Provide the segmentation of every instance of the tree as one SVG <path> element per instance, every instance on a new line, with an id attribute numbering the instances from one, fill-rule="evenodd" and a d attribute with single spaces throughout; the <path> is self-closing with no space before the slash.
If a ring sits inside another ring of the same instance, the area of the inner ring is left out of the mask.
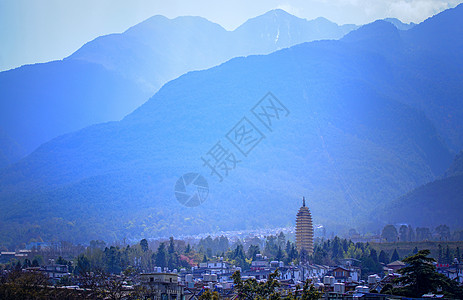
<path id="1" fill-rule="evenodd" d="M 199 300 L 219 300 L 219 293 L 218 295 L 217 291 L 211 292 L 210 289 L 206 289 L 201 295 L 199 298 Z"/>
<path id="2" fill-rule="evenodd" d="M 282 261 L 284 257 L 283 251 L 282 250 L 280 246 L 279 245 L 277 254 L 275 258 L 278 261 Z"/>
<path id="3" fill-rule="evenodd" d="M 168 257 L 165 245 L 164 243 L 161 243 L 158 248 L 156 255 L 155 262 L 156 266 L 163 268 L 167 267 Z"/>
<path id="4" fill-rule="evenodd" d="M 407 265 L 398 271 L 402 276 L 396 279 L 395 278 L 395 283 L 401 285 L 401 287 L 394 289 L 397 294 L 409 297 L 414 297 L 418 298 L 429 292 L 435 292 L 441 289 L 450 296 L 460 298 L 463 294 L 461 287 L 455 282 L 443 275 L 438 273 L 437 272 L 433 264 L 435 260 L 429 257 L 430 251 L 428 250 L 421 250 L 416 254 L 408 257 L 402 260 Z"/>
<path id="5" fill-rule="evenodd" d="M 400 259 L 399 255 L 396 248 L 395 250 L 394 248 L 394 251 L 391 257 L 391 262 L 392 262 L 396 261 Z"/>
<path id="6" fill-rule="evenodd" d="M 256 255 L 261 252 L 260 251 L 259 246 L 255 245 L 250 245 L 247 252 L 247 257 L 252 260 L 256 260 Z"/>
<path id="7" fill-rule="evenodd" d="M 26 258 L 23 263 L 23 268 L 26 268 L 31 267 L 32 264 L 30 260 Z"/>
<path id="8" fill-rule="evenodd" d="M 277 238 L 277 242 L 279 247 L 283 248 L 285 246 L 286 238 L 283 232 L 280 232 Z"/>
<path id="9" fill-rule="evenodd" d="M 443 251 L 442 246 L 440 243 L 438 246 L 438 262 L 441 263 L 443 262 Z"/>
<path id="10" fill-rule="evenodd" d="M 408 237 L 408 241 L 415 241 L 415 233 L 411 225 L 408 225 L 408 232 L 409 236 Z"/>
<path id="11" fill-rule="evenodd" d="M 278 251 L 278 249 L 277 238 L 274 236 L 272 235 L 267 237 L 267 240 L 265 244 L 264 251 L 263 251 L 266 256 L 271 257 L 275 257 Z"/>
<path id="12" fill-rule="evenodd" d="M 388 242 L 396 242 L 398 237 L 398 234 L 396 229 L 394 225 L 387 225 L 383 228 L 381 236 Z"/>
<path id="13" fill-rule="evenodd" d="M 10 272 L 5 277 L 1 279 L 0 290 L 0 299 L 47 299 L 52 298 L 47 288 L 46 288 L 49 283 L 49 278 L 41 272 L 23 272 L 20 270 L 14 270 Z"/>
<path id="14" fill-rule="evenodd" d="M 429 228 L 425 227 L 422 228 L 418 227 L 416 229 L 416 240 L 418 241 L 431 240 L 432 236 Z"/>
<path id="15" fill-rule="evenodd" d="M 39 263 L 37 259 L 34 258 L 32 262 L 32 267 L 39 267 Z"/>
<path id="16" fill-rule="evenodd" d="M 444 262 L 447 264 L 453 263 L 452 262 L 449 246 L 448 245 L 446 246 L 445 257 Z"/>
<path id="17" fill-rule="evenodd" d="M 148 241 L 146 239 L 142 239 L 140 242 L 140 245 L 143 252 L 147 252 L 149 250 Z"/>
<path id="18" fill-rule="evenodd" d="M 278 279 L 279 273 L 278 268 L 272 273 L 270 273 L 267 281 L 263 282 L 259 282 L 253 278 L 243 281 L 241 277 L 240 271 L 236 271 L 232 276 L 237 294 L 237 299 L 244 299 L 248 300 L 255 299 L 279 299 L 280 297 L 279 293 L 275 290 L 280 286 Z"/>
<path id="19" fill-rule="evenodd" d="M 436 232 L 439 236 L 439 240 L 444 241 L 448 241 L 450 237 L 450 228 L 446 225 L 439 225 L 435 230 Z"/>
<path id="20" fill-rule="evenodd" d="M 321 298 L 321 294 L 320 292 L 316 290 L 315 286 L 312 284 L 311 284 L 310 280 L 306 280 L 304 285 L 303 288 L 302 294 L 300 299 L 303 300 L 317 300 Z"/>
<path id="21" fill-rule="evenodd" d="M 377 253 L 375 249 L 371 249 L 370 252 L 370 256 L 375 263 L 378 263 L 378 258 Z"/>
<path id="22" fill-rule="evenodd" d="M 387 253 L 383 250 L 381 250 L 379 255 L 378 260 L 380 263 L 387 264 L 389 263 L 389 258 Z"/>
<path id="23" fill-rule="evenodd" d="M 400 241 L 409 241 L 409 233 L 408 226 L 406 225 L 401 225 L 399 229 L 399 235 Z"/>
<path id="24" fill-rule="evenodd" d="M 382 267 L 378 262 L 378 260 L 375 249 L 371 249 L 370 253 L 368 255 L 368 251 L 364 252 L 361 258 L 361 272 L 366 275 L 381 272 L 382 268 Z"/>
<path id="25" fill-rule="evenodd" d="M 168 252 L 169 254 L 173 254 L 175 252 L 175 248 L 174 241 L 173 237 L 170 237 L 169 239 L 169 243 Z"/>
<path id="26" fill-rule="evenodd" d="M 77 264 L 75 269 L 74 270 L 75 274 L 81 276 L 91 271 L 89 259 L 83 254 L 82 254 L 78 256 L 77 260 Z"/>

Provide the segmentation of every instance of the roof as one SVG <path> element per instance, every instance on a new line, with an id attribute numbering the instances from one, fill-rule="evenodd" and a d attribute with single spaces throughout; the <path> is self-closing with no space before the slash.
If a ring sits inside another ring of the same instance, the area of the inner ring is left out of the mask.
<path id="1" fill-rule="evenodd" d="M 352 270 L 345 268 L 341 266 L 336 266 L 338 267 L 333 268 L 333 271 L 340 269 L 344 270 L 345 271 L 352 272 Z"/>
<path id="2" fill-rule="evenodd" d="M 392 262 L 387 265 L 388 267 L 393 266 L 405 266 L 406 264 L 401 261 L 397 260 L 397 261 Z"/>

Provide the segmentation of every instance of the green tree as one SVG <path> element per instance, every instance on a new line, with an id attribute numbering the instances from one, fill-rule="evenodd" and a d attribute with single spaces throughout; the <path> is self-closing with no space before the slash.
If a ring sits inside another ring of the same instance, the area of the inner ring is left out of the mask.
<path id="1" fill-rule="evenodd" d="M 82 254 L 78 256 L 77 261 L 76 267 L 74 270 L 75 274 L 82 276 L 82 275 L 87 273 L 91 271 L 90 262 L 88 258 L 83 254 Z"/>
<path id="2" fill-rule="evenodd" d="M 437 273 L 433 264 L 435 260 L 428 256 L 431 252 L 428 250 L 421 250 L 416 254 L 408 257 L 402 260 L 407 265 L 398 271 L 402 276 L 394 280 L 395 282 L 403 287 L 395 289 L 395 292 L 401 295 L 409 297 L 419 297 L 429 292 L 435 292 L 441 289 L 449 295 L 460 298 L 463 294 L 461 289 L 456 282 L 453 281 L 441 274 Z"/>
<path id="3" fill-rule="evenodd" d="M 306 281 L 303 287 L 302 294 L 300 299 L 303 300 L 317 300 L 321 298 L 321 293 L 317 290 L 313 284 L 311 284 L 310 280 L 306 280 Z"/>
<path id="4" fill-rule="evenodd" d="M 57 264 L 66 265 L 68 264 L 68 262 L 60 256 L 59 257 L 56 262 Z"/>
<path id="5" fill-rule="evenodd" d="M 379 255 L 378 260 L 380 263 L 387 264 L 389 263 L 389 258 L 387 254 L 384 250 L 381 250 Z"/>
<path id="6" fill-rule="evenodd" d="M 277 242 L 279 247 L 283 248 L 285 246 L 286 238 L 283 232 L 280 232 L 277 238 Z"/>
<path id="7" fill-rule="evenodd" d="M 413 227 L 410 225 L 408 225 L 408 241 L 415 241 L 415 233 Z"/>
<path id="8" fill-rule="evenodd" d="M 283 251 L 282 250 L 280 246 L 279 245 L 277 254 L 275 258 L 278 261 L 282 261 L 284 257 Z"/>
<path id="9" fill-rule="evenodd" d="M 277 239 L 275 236 L 271 235 L 272 236 L 268 236 L 267 239 L 264 249 L 264 254 L 269 257 L 275 257 L 278 251 L 278 244 Z"/>
<path id="10" fill-rule="evenodd" d="M 395 250 L 394 248 L 394 251 L 391 257 L 391 262 L 392 262 L 396 261 L 400 259 L 399 255 L 396 248 Z"/>
<path id="11" fill-rule="evenodd" d="M 409 241 L 409 229 L 407 225 L 401 225 L 399 229 L 399 237 L 400 241 Z"/>
<path id="12" fill-rule="evenodd" d="M 37 259 L 34 258 L 32 262 L 32 267 L 39 267 L 39 263 Z"/>
<path id="13" fill-rule="evenodd" d="M 439 236 L 439 240 L 444 241 L 448 241 L 450 237 L 450 228 L 446 225 L 439 225 L 435 230 L 436 232 Z"/>
<path id="14" fill-rule="evenodd" d="M 199 300 L 219 300 L 219 295 L 216 291 L 212 292 L 211 291 L 210 289 L 206 289 L 201 295 L 199 298 Z"/>
<path id="15" fill-rule="evenodd" d="M 258 245 L 250 245 L 247 252 L 247 257 L 252 260 L 256 260 L 256 255 L 260 253 L 260 250 Z"/>
<path id="16" fill-rule="evenodd" d="M 165 245 L 164 243 L 161 243 L 158 248 L 156 255 L 155 262 L 156 266 L 159 267 L 163 268 L 167 267 L 168 257 L 168 256 Z"/>
<path id="17" fill-rule="evenodd" d="M 442 246 L 440 243 L 438 246 L 438 260 L 436 260 L 440 263 L 443 263 L 443 251 Z"/>
<path id="18" fill-rule="evenodd" d="M 375 263 L 378 263 L 378 258 L 377 253 L 375 249 L 371 249 L 370 252 L 370 256 Z"/>
<path id="19" fill-rule="evenodd" d="M 5 277 L 1 278 L 0 287 L 0 299 L 47 299 L 52 298 L 49 294 L 49 290 L 45 287 L 49 284 L 49 278 L 41 272 L 23 272 L 20 270 L 14 270 L 9 272 Z"/>
<path id="20" fill-rule="evenodd" d="M 248 300 L 257 299 L 280 299 L 281 295 L 275 290 L 280 286 L 278 279 L 279 273 L 278 268 L 273 273 L 269 274 L 268 280 L 264 282 L 259 282 L 253 278 L 243 281 L 241 277 L 240 271 L 236 271 L 232 276 L 237 294 L 238 299 L 244 299 Z"/>
<path id="21" fill-rule="evenodd" d="M 447 265 L 448 264 L 452 263 L 452 260 L 450 250 L 448 245 L 446 246 L 445 257 L 444 261 Z"/>
<path id="22" fill-rule="evenodd" d="M 396 242 L 398 238 L 398 234 L 396 229 L 394 225 L 387 225 L 383 228 L 381 236 L 388 242 Z"/>
<path id="23" fill-rule="evenodd" d="M 148 241 L 146 239 L 142 239 L 140 242 L 140 246 L 143 252 L 147 252 L 149 250 Z"/>
<path id="24" fill-rule="evenodd" d="M 175 246 L 173 237 L 170 237 L 169 239 L 169 243 L 168 252 L 169 254 L 173 254 L 175 251 Z"/>

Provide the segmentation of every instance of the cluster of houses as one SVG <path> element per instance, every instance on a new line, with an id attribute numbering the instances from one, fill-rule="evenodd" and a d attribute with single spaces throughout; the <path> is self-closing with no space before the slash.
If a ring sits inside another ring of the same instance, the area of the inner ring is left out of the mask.
<path id="1" fill-rule="evenodd" d="M 227 298 L 234 295 L 232 274 L 239 270 L 243 280 L 253 278 L 259 281 L 264 281 L 268 279 L 270 274 L 278 268 L 279 274 L 280 289 L 283 293 L 291 291 L 293 294 L 297 289 L 301 289 L 307 279 L 311 280 L 315 287 L 324 292 L 324 299 L 391 299 L 391 295 L 381 295 L 380 290 L 398 276 L 397 271 L 405 265 L 398 260 L 385 267 L 386 274 L 368 276 L 368 281 L 361 280 L 361 268 L 354 266 L 355 260 L 351 259 L 346 259 L 338 266 L 313 265 L 309 264 L 301 265 L 286 265 L 280 261 L 270 261 L 265 257 L 259 254 L 252 262 L 251 269 L 242 271 L 239 267 L 232 266 L 221 258 L 212 261 L 201 263 L 189 271 L 181 269 L 178 273 L 176 269 L 172 272 L 158 268 L 155 273 L 141 274 L 141 282 L 148 290 L 152 291 L 155 299 L 196 299 L 206 290 L 217 291 L 222 297 Z M 373 289 L 377 293 L 370 293 Z"/>
<path id="2" fill-rule="evenodd" d="M 461 284 L 463 284 L 463 263 L 459 263 L 456 259 L 453 264 L 438 264 L 436 265 L 437 269 L 437 273 L 438 272 L 444 275 L 453 280 L 455 280 Z"/>
<path id="3" fill-rule="evenodd" d="M 353 259 L 345 259 L 340 261 L 340 265 L 336 266 L 316 265 L 317 264 L 286 265 L 281 261 L 271 261 L 261 254 L 257 254 L 256 259 L 252 260 L 250 270 L 242 270 L 219 257 L 211 261 L 200 263 L 191 269 L 171 270 L 155 268 L 155 272 L 140 274 L 135 285 L 142 285 L 151 295 L 152 299 L 196 299 L 207 290 L 216 291 L 224 298 L 231 298 L 235 294 L 232 276 L 236 271 L 240 271 L 243 280 L 252 278 L 261 281 L 267 280 L 272 273 L 278 269 L 279 273 L 277 278 L 280 283 L 280 289 L 283 293 L 291 291 L 293 293 L 302 287 L 307 278 L 323 293 L 325 299 L 392 299 L 390 295 L 381 295 L 380 293 L 384 286 L 401 275 L 397 272 L 406 265 L 400 261 L 393 262 L 384 267 L 384 274 L 369 275 L 365 281 L 361 279 L 361 269 L 356 266 L 360 262 Z M 30 267 L 25 271 L 36 271 L 44 273 L 53 281 L 57 282 L 63 277 L 72 275 L 68 272 L 68 266 L 57 264 L 51 259 L 47 266 L 35 267 Z M 436 264 L 437 271 L 463 284 L 463 264 L 456 261 L 452 264 Z M 20 259 L 26 258 L 31 255 L 30 250 L 20 250 L 16 252 L 1 252 L 0 261 L 7 261 L 13 258 Z M 129 290 L 134 287 L 126 286 Z"/>
<path id="4" fill-rule="evenodd" d="M 14 251 L 1 251 L 0 254 L 0 263 L 6 263 L 12 260 L 13 259 L 18 259 L 22 260 L 29 257 L 32 252 L 32 250 L 24 249 L 20 249 L 22 250 Z"/>

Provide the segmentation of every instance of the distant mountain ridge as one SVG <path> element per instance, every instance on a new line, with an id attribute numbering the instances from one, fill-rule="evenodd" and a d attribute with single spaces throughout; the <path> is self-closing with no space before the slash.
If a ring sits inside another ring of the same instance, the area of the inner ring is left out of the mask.
<path id="1" fill-rule="evenodd" d="M 463 20 L 463 4 L 403 32 L 383 20 L 360 28 L 341 39 L 304 43 L 269 54 L 236 58 L 207 70 L 191 72 L 167 83 L 148 101 L 120 121 L 100 124 L 58 137 L 43 145 L 23 160 L 0 171 L 0 229 L 0 240 L 7 244 L 16 240 L 26 241 L 32 238 L 85 240 L 149 237 L 238 229 L 291 225 L 300 203 L 300 196 L 305 195 L 315 221 L 332 229 L 374 222 L 377 227 L 387 219 L 371 220 L 372 213 L 413 189 L 442 176 L 451 163 L 452 155 L 447 142 L 458 140 L 462 134 L 456 126 L 452 131 L 437 125 L 452 112 L 458 116 L 462 103 L 452 100 L 462 96 L 460 82 L 463 68 L 456 64 L 463 54 L 452 48 L 440 52 L 420 37 L 425 31 L 444 24 L 447 16 L 460 15 L 459 22 L 441 32 L 441 41 L 456 39 L 453 33 Z M 240 162 L 221 183 L 204 164 L 203 158 L 218 141 L 230 151 L 239 153 L 225 136 L 244 117 L 248 118 L 265 136 L 248 156 L 238 156 Z M 209 197 L 202 206 L 191 208 L 182 206 L 175 198 L 173 190 L 177 179 L 187 172 L 200 172 L 209 182 Z M 270 131 L 250 111 L 270 90 L 288 110 L 289 114 L 274 121 Z M 439 108 L 436 114 L 428 115 L 429 107 Z M 455 60 L 443 60 L 454 52 Z M 446 91 L 440 90 L 444 81 Z M 445 100 L 446 107 L 438 106 Z"/>
<path id="2" fill-rule="evenodd" d="M 463 151 L 460 151 L 455 157 L 455 158 L 452 164 L 446 172 L 445 175 L 446 179 L 447 178 L 455 176 L 463 175 Z"/>
<path id="3" fill-rule="evenodd" d="M 11 155 L 6 161 L 15 161 L 20 157 L 31 152 L 41 144 L 59 135 L 74 131 L 96 123 L 119 120 L 142 104 L 165 83 L 189 71 L 204 69 L 217 65 L 237 56 L 244 56 L 252 54 L 266 54 L 298 43 L 321 39 L 338 39 L 354 27 L 339 26 L 324 19 L 309 21 L 298 18 L 280 10 L 266 13 L 243 24 L 237 30 L 229 32 L 217 24 L 200 17 L 178 17 L 172 20 L 162 16 L 154 16 L 130 28 L 123 33 L 101 36 L 87 43 L 64 60 L 25 66 L 0 73 L 0 126 L 15 144 L 19 145 L 24 152 Z"/>
<path id="4" fill-rule="evenodd" d="M 385 210 L 386 214 L 381 214 L 381 217 L 392 222 L 413 224 L 416 226 L 437 227 L 438 225 L 445 224 L 452 227 L 452 229 L 459 229 L 463 228 L 461 221 L 461 212 L 463 209 L 463 150 L 455 158 L 453 163 L 446 172 L 444 177 L 425 184 L 409 192 L 386 206 Z"/>
<path id="5" fill-rule="evenodd" d="M 385 18 L 383 20 L 392 24 L 398 29 L 401 30 L 408 30 L 414 27 L 416 24 L 412 22 L 410 23 L 404 23 L 398 19 L 396 18 Z"/>

